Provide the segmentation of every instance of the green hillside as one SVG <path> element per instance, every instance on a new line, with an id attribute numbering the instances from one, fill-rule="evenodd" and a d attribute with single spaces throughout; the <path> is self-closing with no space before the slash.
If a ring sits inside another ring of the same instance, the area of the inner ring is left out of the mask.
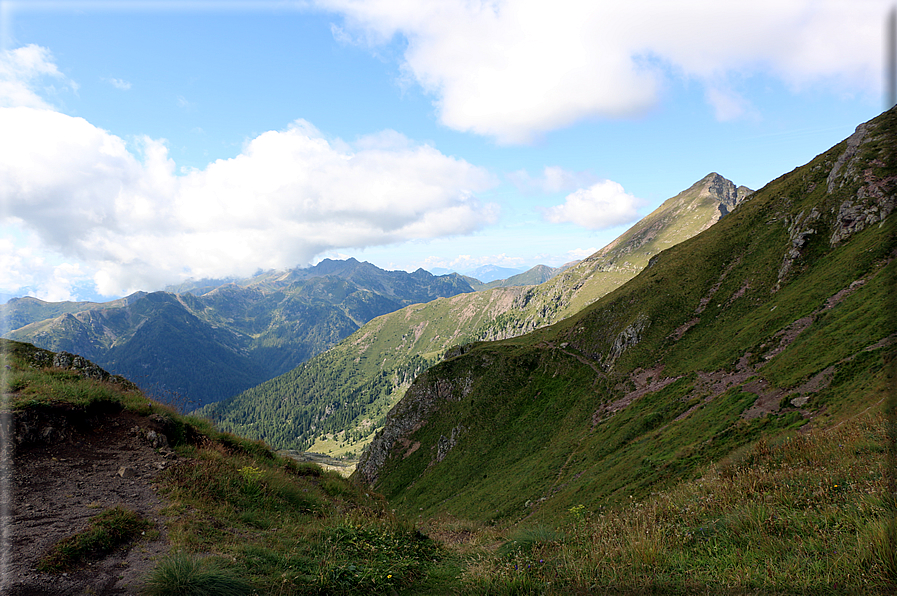
<path id="1" fill-rule="evenodd" d="M 452 347 L 476 341 L 515 337 L 569 316 L 631 279 L 656 253 L 709 227 L 750 193 L 716 174 L 710 174 L 667 201 L 602 250 L 537 286 L 500 288 L 450 297 L 412 306 L 377 318 L 336 346 L 292 371 L 227 400 L 205 407 L 201 413 L 214 419 L 222 428 L 264 440 L 280 447 L 356 456 L 383 424 L 384 416 L 401 397 L 415 375 L 442 358 Z"/>
<path id="2" fill-rule="evenodd" d="M 26 466 L 52 469 L 53 479 L 16 474 L 4 481 L 4 499 L 16 514 L 3 539 L 14 548 L 4 564 L 3 594 L 52 594 L 238 594 L 327 595 L 421 593 L 435 582 L 428 577 L 441 555 L 439 547 L 410 524 L 392 515 L 381 498 L 314 464 L 297 462 L 276 453 L 264 444 L 214 430 L 207 421 L 181 415 L 145 397 L 130 381 L 111 375 L 83 358 L 46 351 L 31 345 L 0 339 L 5 449 L 17 471 Z M 26 528 L 39 528 L 36 549 L 23 546 Z M 98 498 L 86 494 L 85 485 L 107 486 Z M 111 473 L 126 461 L 130 474 Z M 153 496 L 148 501 L 136 498 L 142 491 Z"/>
<path id="3" fill-rule="evenodd" d="M 897 114 L 894 110 L 859 128 L 851 138 L 763 188 L 716 225 L 654 257 L 640 274 L 578 314 L 522 337 L 466 346 L 416 379 L 360 460 L 355 477 L 381 491 L 397 510 L 425 516 L 448 515 L 488 522 L 557 519 L 575 507 L 594 513 L 669 488 L 759 440 L 788 440 L 811 428 L 826 428 L 862 411 L 885 412 L 893 381 L 889 367 L 895 355 L 894 283 L 897 242 L 893 212 L 897 187 Z"/>

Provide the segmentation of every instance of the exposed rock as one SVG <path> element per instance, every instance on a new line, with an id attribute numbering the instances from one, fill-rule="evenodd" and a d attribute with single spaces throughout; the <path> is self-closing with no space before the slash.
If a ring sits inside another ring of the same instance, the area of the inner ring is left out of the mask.
<path id="1" fill-rule="evenodd" d="M 836 245 L 847 240 L 854 234 L 861 231 L 867 227 L 884 220 L 894 209 L 895 197 L 893 196 L 875 197 L 866 196 L 855 200 L 846 200 L 839 206 L 834 225 L 834 230 L 830 240 L 831 245 Z M 858 194 L 862 194 L 863 187 Z"/>
<path id="2" fill-rule="evenodd" d="M 389 458 L 396 445 L 406 452 L 413 443 L 408 437 L 425 424 L 430 416 L 443 401 L 460 401 L 469 394 L 472 386 L 472 379 L 470 375 L 459 379 L 432 378 L 431 372 L 424 372 L 410 387 L 403 398 L 388 414 L 385 424 L 362 454 L 355 472 L 365 483 L 374 484 L 377 480 L 379 471 Z M 448 452 L 457 440 L 458 435 L 463 429 L 452 430 L 452 437 L 447 439 L 444 449 L 444 454 Z"/>
<path id="3" fill-rule="evenodd" d="M 437 443 L 437 449 L 436 462 L 441 462 L 447 456 L 449 452 L 457 443 L 460 436 L 466 429 L 463 425 L 458 425 L 452 429 L 450 437 L 446 437 L 442 434 Z"/>
<path id="4" fill-rule="evenodd" d="M 117 475 L 125 479 L 135 478 L 136 472 L 134 468 L 130 466 L 122 466 L 117 470 Z"/>
<path id="5" fill-rule="evenodd" d="M 637 344 L 640 340 L 642 331 L 647 327 L 648 323 L 647 317 L 640 315 L 636 320 L 625 328 L 618 334 L 610 351 L 605 358 L 602 365 L 607 371 L 611 368 L 616 360 L 630 347 Z"/>
<path id="6" fill-rule="evenodd" d="M 782 281 L 790 270 L 796 260 L 800 258 L 803 249 L 806 245 L 810 237 L 817 232 L 816 225 L 820 217 L 820 212 L 814 207 L 805 218 L 803 210 L 791 221 L 788 230 L 790 242 L 790 246 L 786 252 L 779 270 L 778 275 L 777 282 L 773 290 L 774 293 L 779 290 Z"/>
<path id="7" fill-rule="evenodd" d="M 863 123 L 857 127 L 854 133 L 846 140 L 846 149 L 838 158 L 832 168 L 827 178 L 827 189 L 829 194 L 833 193 L 837 182 L 839 188 L 844 185 L 847 180 L 853 173 L 853 161 L 857 154 L 860 146 L 866 141 L 868 133 L 868 123 Z"/>

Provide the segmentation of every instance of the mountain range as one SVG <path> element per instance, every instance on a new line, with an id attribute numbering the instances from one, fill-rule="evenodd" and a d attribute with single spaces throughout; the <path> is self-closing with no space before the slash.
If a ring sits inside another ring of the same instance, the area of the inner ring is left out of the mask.
<path id="1" fill-rule="evenodd" d="M 386 271 L 354 259 L 335 261 L 326 259 L 313 267 L 260 273 L 245 280 L 204 280 L 182 284 L 167 292 L 141 292 L 107 303 L 64 302 L 50 303 L 29 297 L 13 299 L 0 307 L 0 333 L 7 338 L 25 341 L 46 349 L 76 353 L 94 361 L 110 371 L 131 378 L 144 389 L 183 408 L 221 400 L 285 372 L 339 342 L 373 318 L 412 304 L 474 291 L 458 274 L 436 277 L 427 272 Z"/>
<path id="2" fill-rule="evenodd" d="M 346 454 L 357 453 L 382 425 L 387 412 L 397 402 L 415 376 L 439 360 L 455 346 L 476 341 L 500 339 L 518 336 L 570 316 L 635 276 L 657 253 L 710 227 L 750 195 L 751 190 L 738 186 L 713 172 L 665 202 L 605 248 L 586 259 L 554 274 L 549 280 L 535 286 L 500 287 L 417 304 L 374 319 L 344 341 L 293 370 L 234 397 L 202 408 L 201 413 L 213 419 L 222 428 L 266 441 L 278 447 Z"/>

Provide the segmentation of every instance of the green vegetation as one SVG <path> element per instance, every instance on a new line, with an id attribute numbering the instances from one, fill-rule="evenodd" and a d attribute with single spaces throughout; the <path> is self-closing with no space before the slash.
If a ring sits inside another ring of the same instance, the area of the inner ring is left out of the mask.
<path id="1" fill-rule="evenodd" d="M 390 594 L 397 589 L 417 593 L 413 586 L 432 582 L 427 573 L 442 558 L 440 548 L 412 525 L 393 515 L 381 498 L 320 467 L 281 456 L 264 443 L 215 430 L 207 421 L 178 413 L 143 396 L 132 384 L 119 379 L 108 381 L 85 378 L 84 372 L 52 368 L 53 354 L 26 344 L 0 339 L 4 368 L 2 392 L 17 415 L 32 410 L 57 411 L 96 432 L 123 410 L 164 419 L 169 442 L 178 454 L 178 464 L 167 467 L 157 478 L 158 491 L 166 504 L 162 511 L 172 556 L 160 560 L 147 581 L 150 594 Z M 144 533 L 156 532 L 149 523 L 127 509 L 112 508 L 94 517 L 87 529 L 58 543 L 39 566 L 42 571 L 59 572 L 98 559 Z M 103 372 L 91 366 L 91 375 Z"/>
<path id="2" fill-rule="evenodd" d="M 762 189 L 713 227 L 659 254 L 641 274 L 576 315 L 529 334 L 504 341 L 469 345 L 419 377 L 390 415 L 387 427 L 358 463 L 355 474 L 378 489 L 401 512 L 431 516 L 448 514 L 489 523 L 507 523 L 521 519 L 552 520 L 579 503 L 591 510 L 643 498 L 696 476 L 704 467 L 763 438 L 805 427 L 823 428 L 857 412 L 883 407 L 889 395 L 889 364 L 897 355 L 897 323 L 891 307 L 897 246 L 897 221 L 892 217 L 857 230 L 844 241 L 832 243 L 833 234 L 855 219 L 838 220 L 839 214 L 865 196 L 862 208 L 880 216 L 889 212 L 887 195 L 873 199 L 864 185 L 894 183 L 856 176 L 829 194 L 827 177 L 844 148 L 844 143 Z M 852 163 L 852 171 L 865 171 L 863 163 Z"/>
<path id="3" fill-rule="evenodd" d="M 203 560 L 182 554 L 175 554 L 162 559 L 146 581 L 145 592 L 148 596 L 244 596 L 254 592 L 251 584 L 235 576 L 216 560 L 208 559 Z"/>
<path id="4" fill-rule="evenodd" d="M 132 541 L 151 528 L 152 524 L 134 512 L 120 507 L 114 507 L 106 510 L 94 517 L 86 529 L 55 544 L 50 551 L 37 565 L 37 570 L 49 572 L 63 572 L 94 557 L 102 556 L 120 546 Z"/>
<path id="5" fill-rule="evenodd" d="M 489 550 L 475 535 L 465 547 L 453 549 L 469 562 L 461 578 L 460 594 L 670 593 L 705 593 L 724 588 L 737 593 L 816 594 L 846 593 L 889 594 L 897 582 L 897 528 L 894 505 L 887 500 L 884 451 L 885 419 L 872 415 L 852 420 L 833 430 L 783 434 L 773 443 L 763 441 L 710 467 L 698 478 L 642 500 L 629 500 L 618 507 L 571 507 L 553 532 L 525 520 L 509 533 L 513 542 L 523 537 L 525 548 Z M 441 522 L 433 521 L 429 529 L 439 536 Z"/>

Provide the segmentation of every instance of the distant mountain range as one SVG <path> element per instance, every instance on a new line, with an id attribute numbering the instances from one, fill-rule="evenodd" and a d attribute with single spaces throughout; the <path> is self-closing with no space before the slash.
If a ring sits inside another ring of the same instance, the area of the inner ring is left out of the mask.
<path id="1" fill-rule="evenodd" d="M 15 298 L 0 306 L 0 335 L 47 349 L 81 354 L 113 372 L 131 378 L 150 393 L 187 409 L 224 399 L 285 372 L 339 342 L 373 318 L 414 304 L 471 292 L 484 283 L 455 274 L 436 277 L 421 269 L 412 273 L 382 270 L 371 264 L 351 259 L 345 261 L 325 259 L 313 267 L 261 272 L 247 279 L 202 279 L 170 286 L 163 292 L 140 292 L 109 302 L 45 302 L 31 297 Z M 549 275 L 556 270 L 540 266 L 514 280 L 493 283 L 523 283 Z"/>
<path id="2" fill-rule="evenodd" d="M 476 341 L 511 338 L 558 321 L 577 312 L 635 276 L 656 254 L 705 230 L 750 195 L 750 190 L 732 183 L 714 172 L 665 202 L 605 248 L 590 257 L 565 269 L 537 268 L 516 278 L 532 275 L 540 285 L 498 287 L 418 304 L 374 319 L 338 345 L 285 374 L 230 399 L 207 406 L 202 411 L 223 428 L 267 441 L 277 447 L 356 453 L 382 425 L 386 413 L 396 403 L 415 376 L 442 358 L 452 347 Z"/>
<path id="3" fill-rule="evenodd" d="M 124 375 L 161 398 L 180 402 L 180 406 L 200 405 L 225 398 L 289 370 L 305 360 L 329 348 L 373 318 L 408 305 L 474 291 L 459 274 L 436 277 L 421 269 L 413 273 L 382 270 L 370 264 L 351 259 L 344 261 L 325 260 L 313 267 L 275 272 L 264 272 L 245 280 L 205 280 L 183 284 L 168 292 L 138 293 L 107 303 L 66 302 L 50 303 L 33 298 L 15 298 L 0 307 L 1 335 L 58 352 L 62 350 L 82 355 L 115 373 Z"/>

